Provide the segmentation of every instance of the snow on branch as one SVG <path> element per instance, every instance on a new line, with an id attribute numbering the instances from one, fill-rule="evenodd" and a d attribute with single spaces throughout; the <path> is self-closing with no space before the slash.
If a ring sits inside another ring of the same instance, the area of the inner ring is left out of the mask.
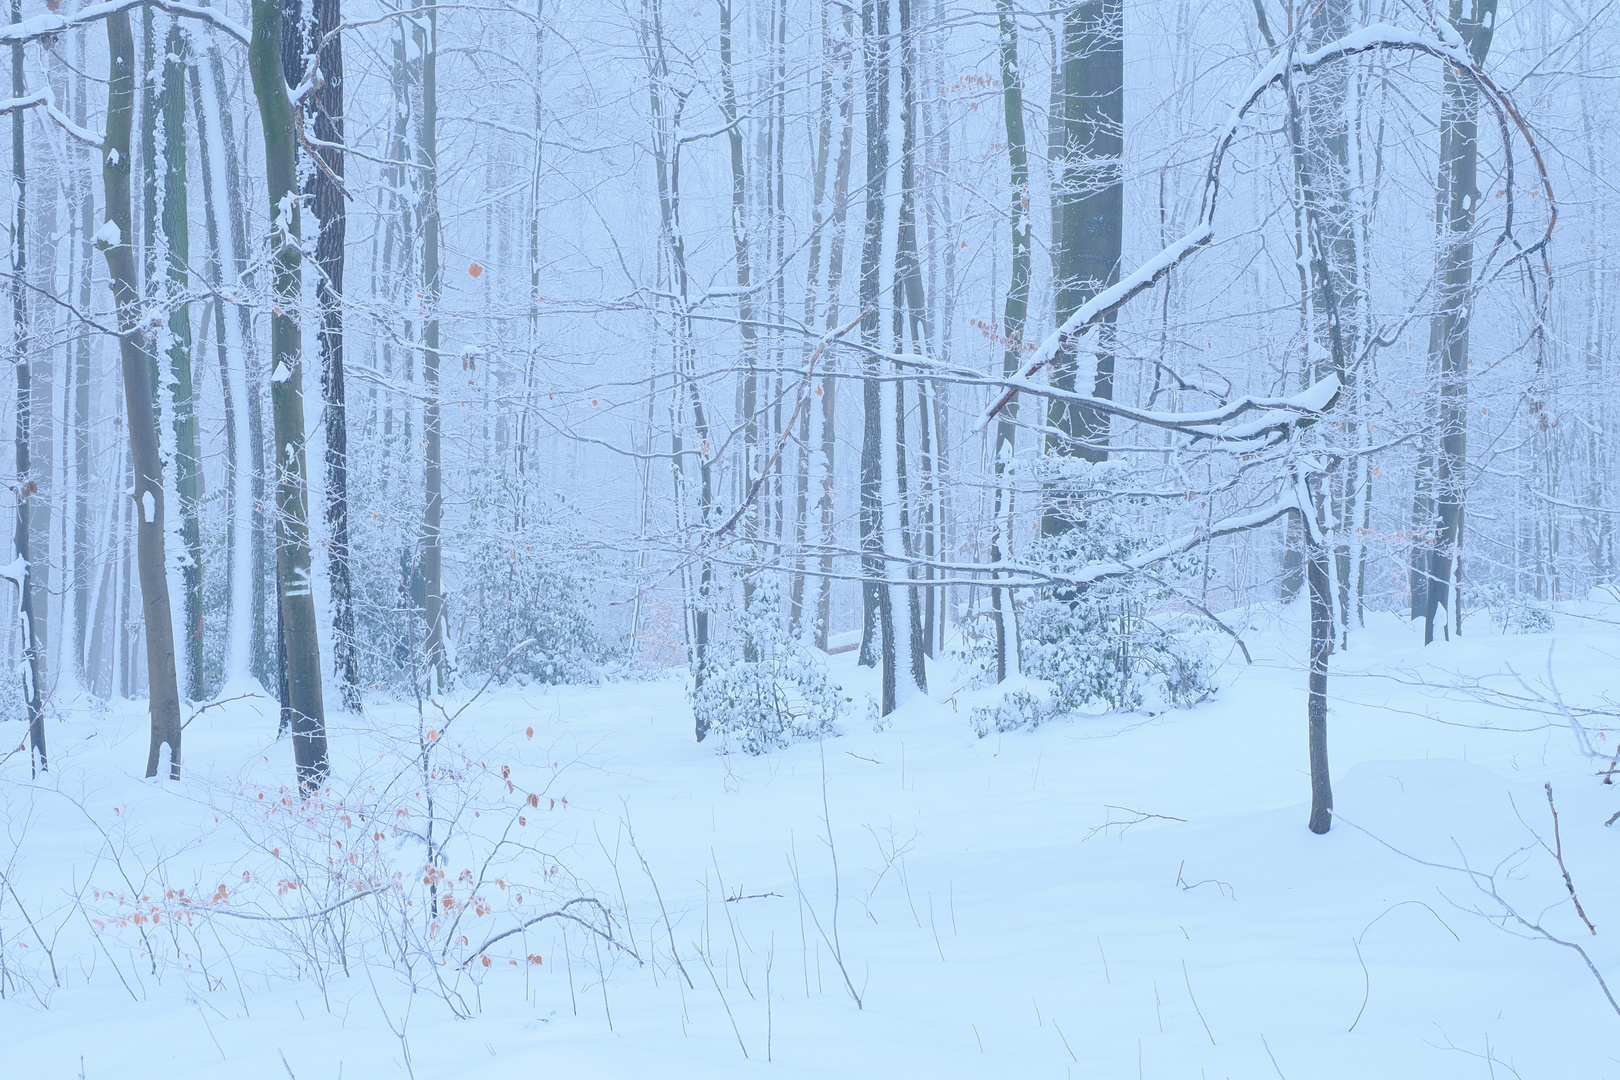
<path id="1" fill-rule="evenodd" d="M 31 108 L 43 108 L 49 117 L 75 139 L 93 148 L 101 149 L 105 138 L 98 132 L 79 126 L 56 106 L 52 92 L 48 88 L 27 95 L 0 100 L 0 116 L 19 110 Z"/>
<path id="2" fill-rule="evenodd" d="M 1054 574 L 1042 571 L 1053 581 L 1073 585 L 1089 585 L 1101 581 L 1131 575 L 1186 552 L 1210 540 L 1263 527 L 1291 513 L 1301 513 L 1299 498 L 1292 490 L 1287 495 L 1260 510 L 1231 516 L 1206 526 L 1201 525 L 1156 547 L 1139 553 L 1126 560 L 1109 560 L 1090 563 L 1069 574 Z M 1008 563 L 998 567 L 1018 571 L 1031 569 Z M 1309 519 L 1309 512 L 1301 516 Z"/>
<path id="3" fill-rule="evenodd" d="M 68 30 L 79 28 L 121 12 L 148 5 L 157 7 L 172 14 L 198 19 L 224 32 L 245 46 L 250 40 L 249 30 L 212 8 L 170 0 L 109 0 L 102 3 L 90 4 L 71 14 L 48 12 L 0 28 L 0 44 L 18 45 L 53 37 Z"/>
<path id="4" fill-rule="evenodd" d="M 990 377 L 1006 388 L 980 417 L 976 428 L 982 432 L 1020 389 L 1073 401 L 1081 399 L 1049 387 L 1038 387 L 1026 381 L 1079 344 L 1084 335 L 1142 292 L 1155 286 L 1169 271 L 1212 242 L 1223 160 L 1249 112 L 1269 90 L 1294 72 L 1308 74 L 1324 66 L 1363 53 L 1384 50 L 1420 52 L 1446 62 L 1477 85 L 1497 116 L 1506 156 L 1506 200 L 1504 228 L 1492 251 L 1499 250 L 1504 243 L 1513 242 L 1522 259 L 1545 249 L 1558 214 L 1548 173 L 1536 140 L 1511 99 L 1475 64 L 1458 37 L 1437 29 L 1438 38 L 1387 24 L 1375 24 L 1359 28 L 1310 52 L 1295 52 L 1291 46 L 1279 51 L 1255 76 L 1216 140 L 1204 182 L 1199 221 L 1190 231 L 1083 305 L 1040 343 L 1019 379 Z M 1520 247 L 1512 236 L 1514 202 L 1510 122 L 1530 148 L 1550 211 L 1544 236 L 1528 247 Z M 1084 403 L 1103 408 L 1102 402 L 1084 398 Z"/>

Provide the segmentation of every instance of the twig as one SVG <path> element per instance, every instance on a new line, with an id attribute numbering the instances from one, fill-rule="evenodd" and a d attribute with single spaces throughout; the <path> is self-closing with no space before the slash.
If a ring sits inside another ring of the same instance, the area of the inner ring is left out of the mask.
<path id="1" fill-rule="evenodd" d="M 870 314 L 870 310 L 863 312 L 841 329 L 823 338 L 811 355 L 806 366 L 804 385 L 790 417 L 782 429 L 782 436 L 769 459 L 765 463 L 760 472 L 752 481 L 744 497 L 730 517 L 710 534 L 712 538 L 719 538 L 731 530 L 743 516 L 755 499 L 763 485 L 769 477 L 797 425 L 798 418 L 812 390 L 815 366 L 827 346 L 845 335 Z"/>
<path id="2" fill-rule="evenodd" d="M 624 821 L 628 837 L 639 860 L 652 885 L 668 933 L 672 956 L 679 970 L 688 983 L 689 987 L 695 990 L 695 984 L 691 979 L 678 954 L 673 935 L 672 925 L 655 879 L 645 858 L 636 842 L 626 806 Z"/>
<path id="3" fill-rule="evenodd" d="M 1355 939 L 1351 940 L 1364 974 L 1364 997 L 1357 1014 L 1346 1033 L 1352 1033 L 1359 1022 L 1370 999 L 1370 975 L 1364 960 L 1359 950 L 1359 942 Z"/>
<path id="4" fill-rule="evenodd" d="M 1282 1071 L 1269 1047 L 1269 1044 L 1262 1034 L 1262 1042 L 1273 1065 L 1280 1079 L 1281 1080 L 1287 1080 Z"/>
<path id="5" fill-rule="evenodd" d="M 711 977 L 712 981 L 726 1011 L 745 1059 L 749 1056 L 734 1017 L 728 1003 L 708 960 L 699 946 L 694 941 L 693 946 Z"/>
<path id="6" fill-rule="evenodd" d="M 560 908 L 529 919 L 516 926 L 491 937 L 469 955 L 460 966 L 465 967 L 495 944 L 508 937 L 521 933 L 529 927 L 551 918 L 562 918 L 575 922 L 589 930 L 599 938 L 606 941 L 641 962 L 639 955 L 631 948 L 587 921 L 569 913 L 567 909 L 577 904 L 592 904 L 605 913 L 608 909 L 593 897 L 579 897 L 566 903 Z"/>
<path id="7" fill-rule="evenodd" d="M 377 889 L 369 889 L 350 897 L 346 898 L 316 912 L 284 916 L 270 916 L 234 911 L 222 906 L 212 906 L 204 908 L 194 908 L 187 904 L 188 908 L 245 920 L 271 922 L 290 922 L 321 917 L 366 897 L 379 894 Z"/>
<path id="8" fill-rule="evenodd" d="M 8 877 L 0 874 L 0 881 L 4 881 L 7 890 L 10 894 L 49 960 L 53 976 L 53 981 L 57 987 L 61 987 L 61 980 L 56 967 L 53 950 L 43 937 L 17 894 Z"/>
<path id="9" fill-rule="evenodd" d="M 1562 857 L 1559 822 L 1550 782 L 1546 782 L 1544 786 L 1552 816 L 1554 826 L 1555 842 L 1553 853 L 1558 864 L 1577 913 L 1592 935 L 1596 935 L 1595 927 L 1587 916 L 1579 900 L 1569 872 Z"/>
<path id="10" fill-rule="evenodd" d="M 1235 890 L 1226 882 L 1216 879 L 1204 879 L 1194 883 L 1188 883 L 1184 880 L 1183 871 L 1185 864 L 1184 859 L 1178 867 L 1178 873 L 1176 885 L 1184 891 L 1190 891 L 1204 884 L 1215 884 L 1220 892 L 1235 901 Z"/>
<path id="11" fill-rule="evenodd" d="M 1206 1031 L 1206 1035 L 1210 1038 L 1213 1047 L 1217 1044 L 1197 1002 L 1190 984 L 1190 980 L 1185 959 L 1182 963 L 1184 975 L 1184 980 L 1196 1012 Z"/>
<path id="12" fill-rule="evenodd" d="M 738 895 L 725 897 L 724 902 L 729 903 L 733 903 L 745 900 L 761 898 L 781 898 L 782 894 L 771 892 L 743 895 L 739 886 L 739 891 Z"/>
<path id="13" fill-rule="evenodd" d="M 181 726 L 182 732 L 194 720 L 204 712 L 212 708 L 238 700 L 249 698 L 258 698 L 264 695 L 250 692 L 228 698 L 220 699 L 205 704 L 197 709 Z"/>
<path id="14" fill-rule="evenodd" d="M 1121 838 L 1129 827 L 1147 820 L 1158 819 L 1185 823 L 1187 819 L 1166 815 L 1150 813 L 1126 807 L 1105 804 L 1105 809 L 1116 810 L 1126 813 L 1136 815 L 1131 821 L 1116 821 L 1111 817 L 1101 825 L 1092 828 L 1080 842 L 1085 842 L 1100 832 L 1105 832 L 1107 828 L 1117 826 L 1121 829 Z"/>
<path id="15" fill-rule="evenodd" d="M 821 924 L 815 909 L 804 892 L 795 861 L 789 857 L 788 863 L 800 900 L 810 912 L 813 921 L 824 942 L 829 945 L 830 950 L 845 980 L 847 989 L 857 1004 L 858 1009 L 863 1008 L 861 998 L 855 989 L 837 947 Z"/>
<path id="16" fill-rule="evenodd" d="M 1072 1060 L 1079 1062 L 1077 1057 L 1068 1043 L 1066 1038 L 1063 1034 L 1055 1019 L 1054 1020 L 1054 1027 L 1064 1044 L 1066 1049 L 1070 1054 Z"/>
<path id="17" fill-rule="evenodd" d="M 1503 913 L 1499 916 L 1493 916 L 1476 909 L 1476 913 L 1506 930 L 1505 921 L 1510 919 L 1532 935 L 1575 951 L 1583 960 L 1614 1012 L 1620 1017 L 1620 1003 L 1614 996 L 1592 958 L 1578 943 L 1561 939 L 1521 914 L 1501 896 L 1496 884 L 1495 873 L 1487 874 L 1469 867 L 1464 856 L 1464 865 L 1460 867 L 1428 861 L 1403 851 L 1339 814 L 1334 818 L 1345 823 L 1394 853 L 1421 865 L 1466 875 L 1477 890 L 1497 904 Z M 1528 845 L 1518 852 L 1530 850 Z"/>

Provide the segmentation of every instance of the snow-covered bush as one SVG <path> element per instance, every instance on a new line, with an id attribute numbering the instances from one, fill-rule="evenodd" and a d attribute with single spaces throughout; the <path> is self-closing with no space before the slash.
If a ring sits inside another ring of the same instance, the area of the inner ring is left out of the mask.
<path id="1" fill-rule="evenodd" d="M 1505 634 L 1534 634 L 1551 632 L 1555 627 L 1555 619 L 1549 604 L 1518 593 L 1510 586 L 1486 582 L 1474 588 L 1471 595 L 1464 598 L 1471 606 L 1482 607 L 1487 610 L 1492 623 L 1498 632 Z M 1597 600 L 1602 594 L 1602 590 L 1594 590 L 1592 596 Z"/>
<path id="2" fill-rule="evenodd" d="M 738 749 L 750 754 L 760 754 L 800 739 L 814 738 L 833 733 L 838 719 L 850 708 L 850 700 L 831 682 L 823 662 L 787 632 L 782 620 L 780 591 L 773 574 L 752 575 L 752 595 L 732 620 L 732 635 L 727 648 L 713 649 L 693 699 L 694 711 L 707 730 L 716 735 L 722 753 Z"/>
<path id="3" fill-rule="evenodd" d="M 1088 708 L 1156 711 L 1200 702 L 1213 691 L 1211 663 L 1183 622 L 1158 612 L 1174 595 L 1173 582 L 1193 579 L 1204 568 L 1194 555 L 1159 563 L 1153 575 L 1106 579 L 1083 587 L 1055 587 L 1022 602 L 1018 620 L 1022 673 L 1043 691 L 1010 690 L 994 705 L 975 710 L 973 724 L 979 734 L 1034 727 L 1048 719 Z M 1158 542 L 1154 531 L 1155 505 L 1146 498 L 1125 493 L 1126 475 L 1117 463 L 1094 464 L 1071 458 L 1043 457 L 1035 467 L 1049 497 L 1070 505 L 1075 526 L 1067 531 L 1035 541 L 1020 560 L 1056 576 L 1072 576 L 1091 563 L 1125 560 Z"/>
<path id="4" fill-rule="evenodd" d="M 480 491 L 466 526 L 452 537 L 458 574 L 452 619 L 460 670 L 480 674 L 493 671 L 518 643 L 531 639 L 533 643 L 502 666 L 499 677 L 552 684 L 597 682 L 611 651 L 596 628 L 597 603 L 607 576 L 605 563 L 572 525 L 570 508 L 558 498 L 530 498 L 520 515 L 509 493 L 497 488 Z"/>

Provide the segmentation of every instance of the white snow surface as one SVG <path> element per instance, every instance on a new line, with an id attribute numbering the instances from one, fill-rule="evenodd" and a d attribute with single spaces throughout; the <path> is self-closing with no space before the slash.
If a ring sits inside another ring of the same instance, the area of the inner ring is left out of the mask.
<path id="1" fill-rule="evenodd" d="M 1545 690 L 1549 660 L 1565 702 L 1595 706 L 1609 687 L 1620 633 L 1596 620 L 1563 615 L 1555 635 L 1498 636 L 1479 615 L 1464 638 L 1423 648 L 1420 627 L 1380 615 L 1332 660 L 1330 740 L 1338 821 L 1326 837 L 1308 833 L 1302 611 L 1276 621 L 1238 620 L 1256 660 L 1229 659 L 1217 697 L 1191 711 L 1084 717 L 977 740 L 966 713 L 985 691 L 952 693 L 958 672 L 943 661 L 886 732 L 869 732 L 856 708 L 843 736 L 750 759 L 696 744 L 682 678 L 564 688 L 504 688 L 479 699 L 439 742 L 461 777 L 511 766 L 511 808 L 457 824 L 470 835 L 523 834 L 560 866 L 558 894 L 601 897 L 645 965 L 555 919 L 491 948 L 460 987 L 471 1018 L 454 1018 L 422 970 L 414 998 L 386 964 L 329 969 L 320 980 L 285 949 L 303 923 L 227 919 L 204 904 L 150 926 L 117 926 L 117 898 L 225 894 L 238 915 L 296 913 L 297 889 L 278 898 L 266 807 L 290 807 L 291 756 L 269 698 L 242 699 L 199 714 L 185 731 L 184 781 L 142 781 L 147 738 L 144 702 L 50 720 L 53 773 L 31 782 L 24 753 L 0 763 L 0 866 L 11 889 L 0 904 L 11 983 L 0 1006 L 8 1075 L 95 1078 L 644 1077 L 1222 1077 L 1353 1078 L 1620 1077 L 1620 1020 L 1576 950 L 1481 917 L 1501 910 L 1462 873 L 1417 861 L 1495 871 L 1502 896 L 1554 936 L 1583 947 L 1612 987 L 1620 983 L 1620 826 L 1604 828 L 1620 801 L 1560 714 L 1501 708 L 1431 686 L 1483 677 L 1521 694 L 1508 668 Z M 333 711 L 334 797 L 357 785 L 380 790 L 399 770 L 378 749 L 394 729 L 415 745 L 415 710 L 374 700 L 363 720 Z M 1580 923 L 1554 857 L 1545 782 L 1556 791 L 1564 862 L 1597 935 Z M 470 919 L 472 945 L 513 924 L 509 890 L 489 890 L 494 912 Z M 876 680 L 846 652 L 830 662 L 858 703 Z M 832 936 L 835 887 L 841 952 L 864 1007 L 857 1008 L 815 923 Z M 420 875 L 420 846 L 391 836 L 380 850 Z M 1616 735 L 1588 716 L 1586 736 L 1611 753 Z M 69 898 L 87 880 L 115 895 L 85 896 L 82 916 Z M 18 906 L 51 946 L 60 986 Z M 344 908 L 361 926 L 371 897 Z M 693 985 L 670 962 L 672 939 Z"/>

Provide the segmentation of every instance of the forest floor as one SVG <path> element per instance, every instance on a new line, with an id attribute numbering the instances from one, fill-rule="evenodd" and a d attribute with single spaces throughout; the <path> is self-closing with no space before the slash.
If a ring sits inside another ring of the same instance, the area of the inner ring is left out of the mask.
<path id="1" fill-rule="evenodd" d="M 977 739 L 946 664 L 933 669 L 934 695 L 906 703 L 887 731 L 871 732 L 858 705 L 841 736 L 753 758 L 694 744 L 684 684 L 675 679 L 573 688 L 504 688 L 482 696 L 434 744 L 441 806 L 466 807 L 445 855 L 449 875 L 504 865 L 488 906 L 423 945 L 441 964 L 398 960 L 412 936 L 374 895 L 312 920 L 321 887 L 287 883 L 322 862 L 289 863 L 281 845 L 331 843 L 336 823 L 291 825 L 290 752 L 264 699 L 247 698 L 199 714 L 185 733 L 185 781 L 144 782 L 144 705 L 77 711 L 50 721 L 51 778 L 31 783 L 24 754 L 0 764 L 0 862 L 9 883 L 0 905 L 5 1076 L 56 1078 L 627 1077 L 1429 1078 L 1620 1078 L 1620 1019 L 1598 978 L 1620 993 L 1620 821 L 1620 788 L 1600 780 L 1617 734 L 1598 713 L 1620 667 L 1620 630 L 1574 612 L 1551 633 L 1503 637 L 1480 615 L 1462 639 L 1423 648 L 1420 627 L 1380 615 L 1333 660 L 1329 725 L 1337 822 L 1328 836 L 1308 833 L 1303 638 L 1294 613 L 1246 632 L 1254 664 L 1230 656 L 1211 701 L 1165 714 L 1084 717 Z M 402 787 L 398 732 L 416 733 L 415 706 L 378 703 L 333 723 L 334 785 L 352 784 L 346 812 Z M 584 894 L 612 909 L 613 942 L 559 917 L 480 950 L 523 911 Z M 421 842 L 388 826 L 365 864 L 422 873 Z M 873 678 L 843 653 L 832 667 L 860 702 Z M 546 895 L 514 901 L 520 878 Z M 1591 923 L 1577 914 L 1556 851 Z M 524 850 L 495 847 L 497 837 L 525 836 Z"/>

